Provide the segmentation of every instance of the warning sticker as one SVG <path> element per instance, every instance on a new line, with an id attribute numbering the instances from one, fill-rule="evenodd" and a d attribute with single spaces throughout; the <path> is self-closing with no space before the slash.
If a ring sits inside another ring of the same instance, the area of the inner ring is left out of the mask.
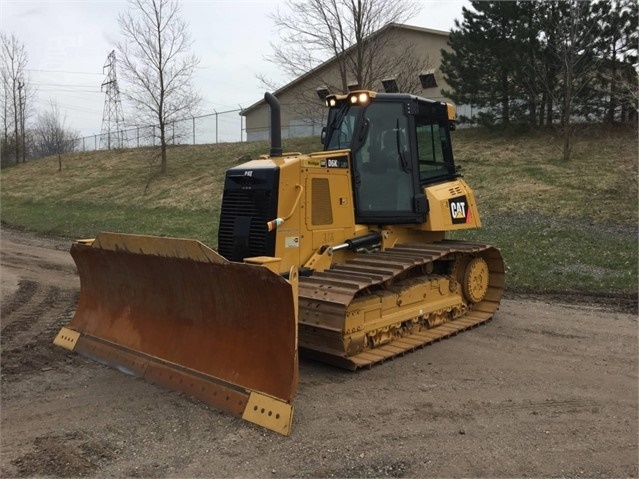
<path id="1" fill-rule="evenodd" d="M 285 237 L 285 247 L 288 248 L 298 248 L 299 246 L 299 237 L 297 236 L 291 236 L 289 237 Z"/>

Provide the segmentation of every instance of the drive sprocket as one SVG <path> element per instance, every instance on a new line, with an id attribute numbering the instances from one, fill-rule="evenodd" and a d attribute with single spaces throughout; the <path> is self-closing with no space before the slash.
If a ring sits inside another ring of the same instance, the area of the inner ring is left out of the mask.
<path id="1" fill-rule="evenodd" d="M 489 268 L 487 263 L 483 257 L 474 257 L 468 264 L 465 269 L 462 285 L 464 296 L 471 302 L 475 304 L 481 302 L 484 298 L 488 290 L 489 280 Z"/>

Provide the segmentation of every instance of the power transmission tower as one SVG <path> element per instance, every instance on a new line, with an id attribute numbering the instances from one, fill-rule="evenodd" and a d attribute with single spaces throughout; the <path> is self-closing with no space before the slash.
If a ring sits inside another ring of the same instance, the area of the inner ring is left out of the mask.
<path id="1" fill-rule="evenodd" d="M 114 50 L 108 56 L 102 71 L 108 68 L 107 76 L 101 86 L 101 91 L 105 91 L 105 100 L 103 114 L 101 133 L 100 145 L 101 149 L 121 148 L 125 147 L 127 139 L 126 137 L 124 117 L 121 104 L 120 93 L 116 75 L 116 56 Z"/>

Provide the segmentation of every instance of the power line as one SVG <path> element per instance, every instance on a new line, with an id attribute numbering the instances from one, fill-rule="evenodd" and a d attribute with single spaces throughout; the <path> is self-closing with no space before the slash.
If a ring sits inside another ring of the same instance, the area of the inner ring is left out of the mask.
<path id="1" fill-rule="evenodd" d="M 209 108 L 214 109 L 218 108 L 237 109 L 242 104 L 246 105 L 247 104 L 251 105 L 256 102 L 254 98 L 250 101 L 244 101 L 239 103 L 231 104 L 223 104 L 217 103 L 206 99 L 201 102 L 210 106 L 209 107 Z"/>
<path id="2" fill-rule="evenodd" d="M 85 85 L 75 84 L 53 83 L 30 83 L 31 86 L 51 86 L 72 87 L 92 88 L 95 85 L 89 84 Z"/>
<path id="3" fill-rule="evenodd" d="M 38 72 L 55 73 L 74 74 L 95 75 L 104 75 L 100 73 L 88 72 L 84 72 L 56 70 L 34 69 L 25 68 L 24 70 L 27 71 Z"/>
<path id="4" fill-rule="evenodd" d="M 46 88 L 42 89 L 38 89 L 38 91 L 45 92 L 59 92 L 78 93 L 102 93 L 101 91 L 93 90 L 77 90 L 57 89 L 49 89 Z"/>
<path id="5" fill-rule="evenodd" d="M 61 103 L 56 102 L 56 105 L 66 110 L 71 110 L 75 112 L 83 113 L 88 114 L 95 115 L 99 114 L 99 109 L 91 109 L 83 108 L 79 106 L 73 105 L 59 104 Z M 36 100 L 35 103 L 46 108 L 50 106 L 50 102 L 45 101 L 41 100 L 41 101 Z"/>

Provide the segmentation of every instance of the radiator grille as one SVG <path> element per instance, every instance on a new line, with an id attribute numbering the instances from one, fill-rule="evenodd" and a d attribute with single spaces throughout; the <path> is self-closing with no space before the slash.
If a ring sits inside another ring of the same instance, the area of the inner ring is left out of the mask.
<path id="1" fill-rule="evenodd" d="M 225 191 L 222 203 L 218 235 L 218 250 L 224 257 L 233 261 L 240 261 L 244 258 L 233 258 L 236 218 L 250 218 L 250 228 L 248 238 L 248 253 L 245 257 L 270 255 L 274 254 L 268 251 L 268 235 L 267 222 L 272 219 L 268 217 L 271 198 L 271 192 L 263 190 L 238 189 Z"/>

